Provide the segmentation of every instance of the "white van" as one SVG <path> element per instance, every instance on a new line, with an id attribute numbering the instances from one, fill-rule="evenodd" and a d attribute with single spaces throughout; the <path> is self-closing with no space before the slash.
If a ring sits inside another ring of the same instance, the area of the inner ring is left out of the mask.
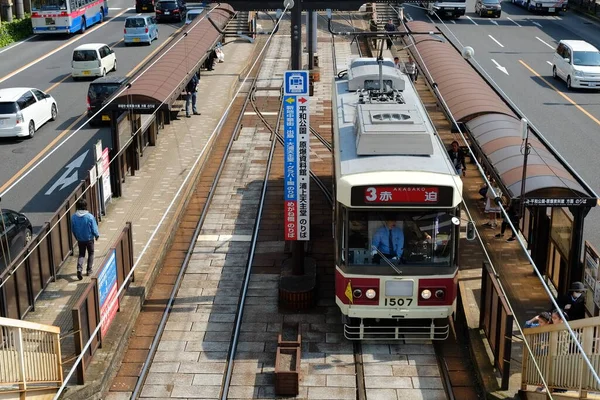
<path id="1" fill-rule="evenodd" d="M 552 71 L 555 79 L 559 78 L 565 80 L 568 88 L 600 88 L 600 51 L 592 45 L 584 41 L 578 40 L 561 40 L 554 55 Z"/>
<path id="2" fill-rule="evenodd" d="M 105 76 L 107 72 L 112 71 L 117 69 L 117 62 L 115 53 L 108 45 L 99 43 L 92 43 L 79 46 L 73 51 L 72 62 L 72 75 L 73 79 L 84 77 L 101 77 Z"/>

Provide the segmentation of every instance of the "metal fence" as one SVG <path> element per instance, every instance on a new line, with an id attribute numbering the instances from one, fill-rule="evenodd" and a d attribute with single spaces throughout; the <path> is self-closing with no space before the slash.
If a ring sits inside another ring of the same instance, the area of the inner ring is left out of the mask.
<path id="1" fill-rule="evenodd" d="M 128 222 L 103 261 L 100 268 L 94 274 L 91 281 L 77 301 L 72 310 L 73 328 L 75 339 L 75 356 L 81 354 L 84 346 L 100 323 L 101 319 L 101 296 L 98 281 L 98 277 L 102 274 L 114 252 L 116 260 L 116 288 L 121 287 L 134 264 L 133 250 L 132 223 Z M 77 384 L 85 384 L 85 371 L 97 349 L 101 346 L 103 337 L 100 329 L 86 350 L 81 363 L 78 364 L 76 376 Z M 125 290 L 122 290 L 119 300 L 125 295 Z M 131 279 L 126 285 L 133 281 L 133 274 Z M 105 323 L 109 323 L 108 319 Z"/>
<path id="2" fill-rule="evenodd" d="M 60 339 L 60 328 L 58 327 L 4 318 L 0 318 L 0 398 L 22 398 L 25 392 L 32 392 L 40 398 L 56 392 L 57 388 L 62 384 L 63 374 L 61 362 Z"/>
<path id="3" fill-rule="evenodd" d="M 97 201 L 97 182 L 86 191 L 86 187 L 91 186 L 89 177 L 81 182 L 34 238 L 11 262 L 5 270 L 0 273 L 0 317 L 23 319 L 29 311 L 34 309 L 36 300 L 50 282 L 54 280 L 58 271 L 72 252 L 75 244 L 71 231 L 71 217 L 76 211 L 74 205 L 80 196 L 86 199 L 92 210 L 98 209 L 94 205 Z"/>
<path id="4" fill-rule="evenodd" d="M 483 261 L 483 269 L 481 291 L 480 326 L 483 329 L 491 349 L 494 356 L 494 364 L 502 376 L 501 389 L 507 391 L 509 383 L 511 352 L 512 328 L 514 319 L 497 279 L 488 261 Z"/>

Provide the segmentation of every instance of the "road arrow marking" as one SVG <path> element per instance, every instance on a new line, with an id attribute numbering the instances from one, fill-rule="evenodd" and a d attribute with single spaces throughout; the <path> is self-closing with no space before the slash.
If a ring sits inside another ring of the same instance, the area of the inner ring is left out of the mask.
<path id="1" fill-rule="evenodd" d="M 50 195 L 60 186 L 59 191 L 65 188 L 78 181 L 78 169 L 82 164 L 89 150 L 87 150 L 74 160 L 66 166 L 65 165 L 66 170 L 63 174 L 49 189 L 44 195 Z"/>
<path id="2" fill-rule="evenodd" d="M 502 66 L 497 62 L 493 59 L 490 60 L 495 64 L 495 65 L 498 69 L 507 75 L 509 75 L 506 68 Z"/>
<path id="3" fill-rule="evenodd" d="M 542 28 L 542 25 L 534 21 L 532 21 L 530 20 L 532 24 L 533 24 L 539 27 L 540 28 Z"/>
<path id="4" fill-rule="evenodd" d="M 491 20 L 491 22 L 497 26 L 498 26 L 498 24 L 495 20 Z"/>

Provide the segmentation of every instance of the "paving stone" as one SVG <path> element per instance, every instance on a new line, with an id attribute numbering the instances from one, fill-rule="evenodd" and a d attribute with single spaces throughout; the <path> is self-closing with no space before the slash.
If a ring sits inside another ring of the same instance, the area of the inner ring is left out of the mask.
<path id="1" fill-rule="evenodd" d="M 413 388 L 411 378 L 405 377 L 389 377 L 369 376 L 365 376 L 365 387 L 374 389 L 381 388 Z"/>
<path id="2" fill-rule="evenodd" d="M 225 371 L 226 365 L 224 362 L 193 362 L 189 363 L 183 363 L 181 364 L 178 372 L 188 374 L 192 373 L 195 374 L 205 374 L 203 373 L 214 374 L 222 373 Z"/>
<path id="3" fill-rule="evenodd" d="M 185 351 L 181 352 L 177 351 L 157 351 L 154 357 L 153 361 L 162 362 L 177 361 L 182 362 L 186 362 L 197 361 L 200 353 L 197 351 Z"/>
<path id="4" fill-rule="evenodd" d="M 352 387 L 356 387 L 356 377 L 351 375 L 327 375 L 326 386 L 339 387 L 345 387 L 349 388 Z"/>
<path id="5" fill-rule="evenodd" d="M 392 366 L 394 376 L 410 376 L 415 377 L 419 376 L 440 377 L 440 374 L 438 366 L 427 366 L 429 365 L 420 366 L 410 365 L 406 366 L 403 365 L 399 366 Z"/>
<path id="6" fill-rule="evenodd" d="M 398 400 L 397 394 L 396 390 L 392 389 L 366 389 L 366 394 L 368 399 L 385 400 Z M 401 400 L 405 400 L 405 398 L 400 398 Z"/>
<path id="7" fill-rule="evenodd" d="M 444 390 L 422 389 L 396 389 L 397 394 L 399 399 L 404 400 L 446 400 L 447 398 Z M 468 400 L 463 397 L 457 397 L 457 399 L 464 400 Z"/>
<path id="8" fill-rule="evenodd" d="M 184 351 L 185 349 L 186 342 L 180 341 L 165 340 L 161 340 L 158 346 L 158 351 Z"/>
<path id="9" fill-rule="evenodd" d="M 158 385 L 191 385 L 193 380 L 194 376 L 193 374 L 189 374 L 154 372 L 150 372 L 147 377 L 147 381 L 153 384 Z"/>
<path id="10" fill-rule="evenodd" d="M 203 373 L 201 374 L 193 374 L 193 385 L 200 385 L 217 386 L 222 384 L 223 376 L 222 374 Z"/>
<path id="11" fill-rule="evenodd" d="M 347 400 L 354 400 L 356 397 L 356 390 L 353 388 L 346 388 L 324 387 L 308 387 L 308 399 L 321 400 L 321 399 L 328 400 L 340 399 Z"/>
<path id="12" fill-rule="evenodd" d="M 163 372 L 161 373 L 177 372 L 179 368 L 180 364 L 179 362 L 159 362 L 155 360 L 151 363 L 153 364 L 150 367 L 149 372 L 158 372 L 156 373 Z"/>
<path id="13" fill-rule="evenodd" d="M 255 398 L 255 393 L 259 391 L 252 385 L 248 386 L 231 386 L 229 390 L 227 398 L 230 399 L 250 399 Z"/>
<path id="14" fill-rule="evenodd" d="M 416 376 L 418 377 L 412 376 L 413 388 L 432 389 L 443 389 L 443 385 L 442 381 L 440 377 L 424 377 Z"/>
<path id="15" fill-rule="evenodd" d="M 141 393 L 141 398 L 148 397 L 170 397 L 172 388 L 172 386 L 168 385 L 162 385 L 144 384 Z"/>
<path id="16" fill-rule="evenodd" d="M 218 399 L 220 390 L 221 389 L 220 385 L 216 386 L 207 386 L 209 385 L 201 386 L 181 386 L 175 385 L 172 390 L 171 395 L 172 398 L 202 399 Z"/>
<path id="17" fill-rule="evenodd" d="M 393 365 L 387 365 L 371 363 L 364 363 L 364 376 L 393 376 Z"/>

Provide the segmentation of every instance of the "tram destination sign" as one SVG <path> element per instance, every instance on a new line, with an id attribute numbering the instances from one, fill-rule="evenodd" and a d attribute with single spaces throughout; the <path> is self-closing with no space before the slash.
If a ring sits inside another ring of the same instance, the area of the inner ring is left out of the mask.
<path id="1" fill-rule="evenodd" d="M 299 240 L 306 241 L 310 239 L 310 184 L 309 114 L 308 71 L 286 71 L 284 77 L 284 95 L 283 99 L 284 125 L 284 212 L 285 240 Z"/>
<path id="2" fill-rule="evenodd" d="M 552 207 L 594 207 L 597 203 L 597 199 L 593 198 L 524 198 L 524 206 Z"/>
<path id="3" fill-rule="evenodd" d="M 393 205 L 398 206 L 452 206 L 453 194 L 453 188 L 445 186 L 413 185 L 371 185 L 367 186 L 357 186 L 352 188 L 351 193 L 351 202 L 353 206 L 389 206 Z"/>

